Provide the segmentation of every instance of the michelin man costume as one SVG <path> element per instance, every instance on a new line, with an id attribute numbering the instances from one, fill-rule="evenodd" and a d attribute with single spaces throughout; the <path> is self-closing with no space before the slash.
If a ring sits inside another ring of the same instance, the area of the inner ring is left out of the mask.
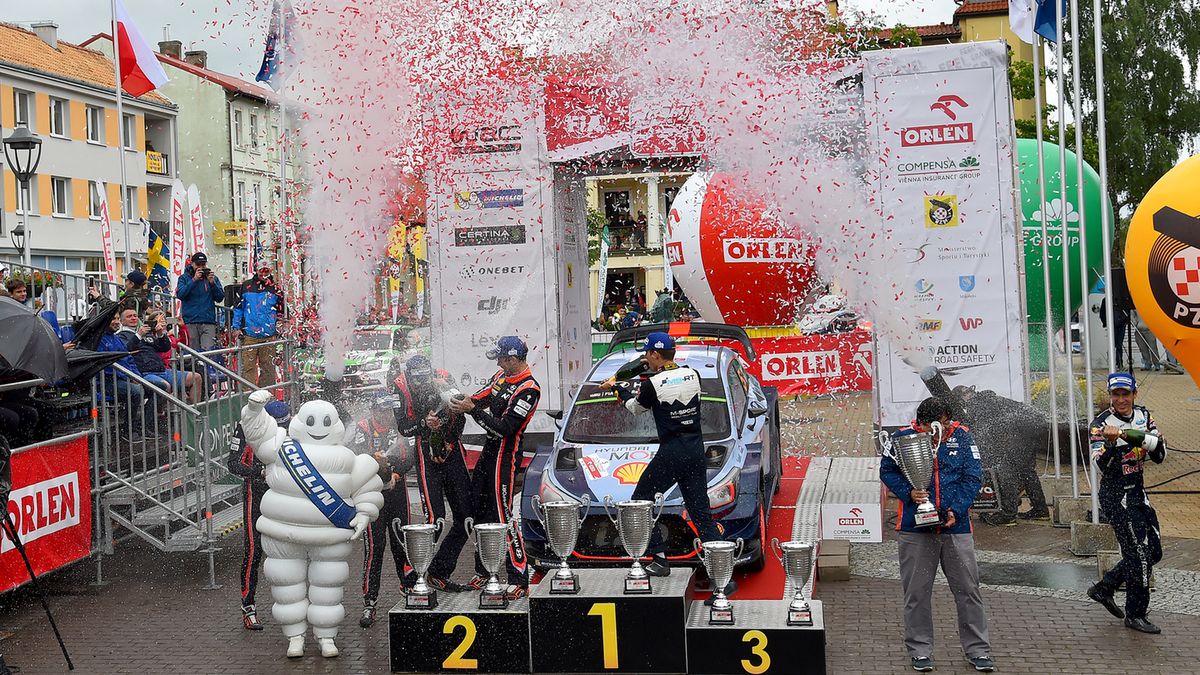
<path id="1" fill-rule="evenodd" d="M 287 657 L 303 656 L 306 628 L 311 623 L 323 656 L 332 657 L 339 653 L 334 641 L 345 612 L 342 602 L 343 588 L 350 575 L 346 558 L 352 551 L 351 540 L 361 538 L 369 523 L 377 518 L 383 502 L 378 462 L 369 455 L 358 455 L 341 444 L 345 430 L 333 404 L 323 401 L 308 401 L 294 414 L 286 433 L 263 408 L 273 397 L 264 389 L 251 394 L 240 418 L 247 443 L 254 448 L 257 459 L 265 465 L 268 489 L 261 501 L 261 515 L 255 524 L 261 534 L 265 560 L 262 573 L 270 585 L 274 602 L 271 613 L 289 639 Z"/>

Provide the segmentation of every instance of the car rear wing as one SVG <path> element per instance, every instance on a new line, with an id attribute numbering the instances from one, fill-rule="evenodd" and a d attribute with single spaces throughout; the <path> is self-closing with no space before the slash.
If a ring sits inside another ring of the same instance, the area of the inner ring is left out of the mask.
<path id="1" fill-rule="evenodd" d="M 607 353 L 612 353 L 619 345 L 638 342 L 645 339 L 650 333 L 663 332 L 674 338 L 694 337 L 699 338 L 713 338 L 738 342 L 744 350 L 747 360 L 752 362 L 756 360 L 756 354 L 749 336 L 742 327 L 728 324 L 697 322 L 674 322 L 670 323 L 644 324 L 631 328 L 620 330 L 614 334 L 609 343 Z"/>

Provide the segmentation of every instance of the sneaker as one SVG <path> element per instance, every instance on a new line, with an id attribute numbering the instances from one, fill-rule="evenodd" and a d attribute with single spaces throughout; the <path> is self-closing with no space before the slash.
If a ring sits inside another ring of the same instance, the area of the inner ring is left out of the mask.
<path id="1" fill-rule="evenodd" d="M 527 596 L 528 594 L 528 589 L 526 586 L 510 584 L 506 588 L 505 592 L 506 596 L 509 601 L 514 601 Z"/>
<path id="2" fill-rule="evenodd" d="M 1119 619 L 1125 618 L 1125 613 L 1115 602 L 1113 592 L 1109 589 L 1098 583 L 1090 586 L 1086 593 L 1089 598 L 1105 607 L 1106 610 L 1115 617 Z"/>
<path id="3" fill-rule="evenodd" d="M 246 630 L 257 631 L 264 630 L 264 627 L 257 618 L 255 604 L 242 606 L 243 618 L 243 625 Z"/>
<path id="4" fill-rule="evenodd" d="M 671 570 L 668 560 L 663 556 L 654 556 L 651 562 L 643 567 L 650 576 L 661 577 L 666 577 L 670 576 Z"/>
<path id="5" fill-rule="evenodd" d="M 367 628 L 374 624 L 376 617 L 376 604 L 373 600 L 366 603 L 362 612 L 359 622 L 360 627 Z"/>
<path id="6" fill-rule="evenodd" d="M 931 657 L 911 657 L 911 665 L 913 670 L 919 672 L 929 672 L 934 670 L 934 665 Z"/>
<path id="7" fill-rule="evenodd" d="M 737 591 L 738 587 L 736 581 L 731 580 L 724 588 L 724 593 L 727 598 L 732 596 Z M 710 595 L 704 602 L 705 606 L 710 606 L 713 604 L 715 597 Z"/>
<path id="8" fill-rule="evenodd" d="M 967 657 L 967 661 L 972 664 L 975 670 L 979 672 L 993 672 L 995 669 L 994 663 L 989 656 L 982 656 L 978 657 Z"/>
<path id="9" fill-rule="evenodd" d="M 482 590 L 488 582 L 488 577 L 477 573 L 466 585 L 467 589 Z"/>
<path id="10" fill-rule="evenodd" d="M 1144 617 L 1127 617 L 1124 622 L 1127 627 L 1140 632 L 1151 634 L 1157 634 L 1161 633 L 1161 629 Z"/>
<path id="11" fill-rule="evenodd" d="M 1026 520 L 1050 520 L 1050 512 L 1048 508 L 1044 508 L 1042 509 L 1032 509 L 1028 511 L 1018 513 L 1016 517 Z"/>
<path id="12" fill-rule="evenodd" d="M 427 583 L 432 587 L 438 590 L 450 593 L 459 593 L 466 590 L 465 586 L 456 582 L 438 577 L 430 575 L 427 578 Z"/>
<path id="13" fill-rule="evenodd" d="M 1002 512 L 984 513 L 980 519 L 986 524 L 999 527 L 1011 527 L 1017 524 L 1015 516 Z"/>

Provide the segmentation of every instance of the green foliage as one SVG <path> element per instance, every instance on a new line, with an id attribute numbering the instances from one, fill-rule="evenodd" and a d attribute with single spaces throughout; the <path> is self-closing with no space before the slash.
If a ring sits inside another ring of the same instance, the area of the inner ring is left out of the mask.
<path id="1" fill-rule="evenodd" d="M 600 257 L 600 241 L 603 229 L 607 222 L 603 211 L 593 208 L 587 208 L 588 262 L 589 267 L 595 265 L 598 261 Z"/>
<path id="2" fill-rule="evenodd" d="M 842 14 L 836 19 L 826 24 L 826 29 L 836 42 L 835 53 L 839 55 L 845 55 L 891 47 L 908 47 L 921 45 L 922 41 L 916 30 L 901 23 L 897 23 L 890 29 L 885 29 L 881 16 L 871 13 L 857 12 Z"/>

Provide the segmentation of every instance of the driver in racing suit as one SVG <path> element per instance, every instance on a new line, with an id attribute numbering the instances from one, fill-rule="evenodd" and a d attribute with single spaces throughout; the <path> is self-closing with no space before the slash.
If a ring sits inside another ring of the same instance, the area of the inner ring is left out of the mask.
<path id="1" fill-rule="evenodd" d="M 1091 453 L 1101 475 L 1098 495 L 1101 511 L 1114 529 L 1122 556 L 1121 561 L 1107 572 L 1102 580 L 1088 589 L 1088 597 L 1101 604 L 1117 618 L 1123 618 L 1126 626 L 1137 631 L 1154 634 L 1162 631 L 1146 618 L 1150 598 L 1149 585 L 1152 567 L 1163 558 L 1158 519 L 1145 491 L 1143 467 L 1147 456 L 1156 463 L 1164 462 L 1166 446 L 1149 411 L 1135 402 L 1137 392 L 1136 381 L 1130 372 L 1113 372 L 1108 378 L 1111 405 L 1090 424 Z M 1126 600 L 1124 613 L 1115 603 L 1113 595 L 1123 581 L 1126 585 Z"/>

